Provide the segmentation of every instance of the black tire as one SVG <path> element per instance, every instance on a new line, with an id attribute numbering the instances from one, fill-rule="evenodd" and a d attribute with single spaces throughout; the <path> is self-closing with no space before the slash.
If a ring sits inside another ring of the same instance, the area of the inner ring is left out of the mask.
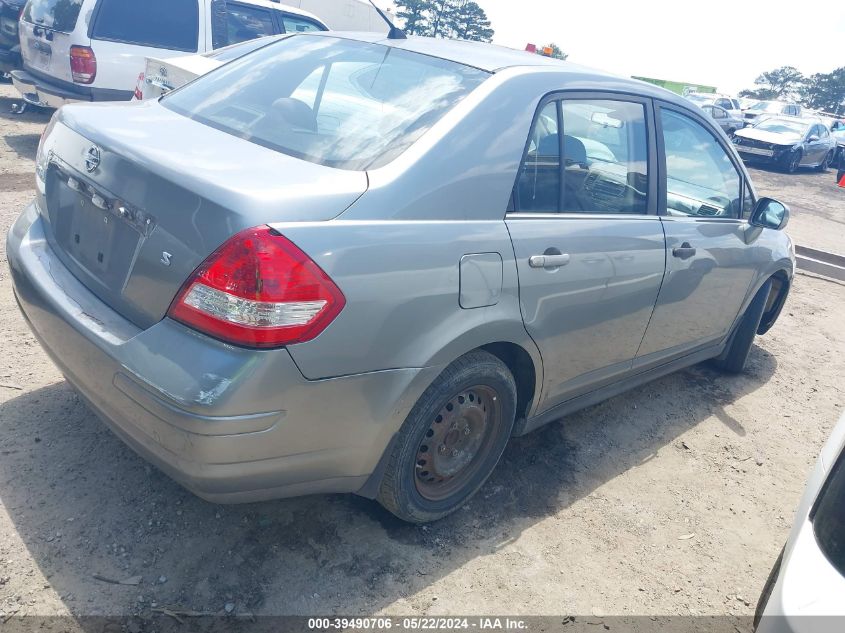
<path id="1" fill-rule="evenodd" d="M 766 307 L 773 283 L 769 280 L 759 290 L 750 304 L 730 339 L 727 347 L 721 356 L 714 360 L 715 365 L 724 372 L 737 374 L 744 371 L 748 356 Z"/>
<path id="2" fill-rule="evenodd" d="M 802 150 L 798 149 L 788 154 L 784 162 L 784 168 L 787 173 L 796 173 L 800 166 L 800 162 L 803 156 Z"/>
<path id="3" fill-rule="evenodd" d="M 822 163 L 818 167 L 818 172 L 827 172 L 830 165 L 832 161 L 834 156 L 834 151 L 830 151 L 826 156 Z"/>
<path id="4" fill-rule="evenodd" d="M 506 365 L 490 353 L 478 350 L 463 356 L 447 367 L 420 397 L 405 421 L 394 444 L 381 482 L 377 499 L 389 511 L 404 521 L 418 524 L 438 520 L 461 508 L 484 484 L 497 464 L 511 435 L 515 418 L 517 393 L 514 379 Z M 458 459 L 455 448 L 441 453 L 453 434 L 458 438 L 452 442 L 477 442 L 477 447 L 465 450 L 461 445 L 460 460 L 471 459 L 451 476 L 435 471 L 438 460 Z M 450 430 L 439 447 L 427 446 L 428 438 L 440 444 L 435 433 L 438 424 L 449 425 Z M 471 416 L 481 416 L 482 422 L 475 421 L 483 431 L 469 432 Z M 459 412 L 444 415 L 445 409 L 454 412 L 460 397 Z M 463 428 L 456 430 L 459 424 L 466 424 Z"/>

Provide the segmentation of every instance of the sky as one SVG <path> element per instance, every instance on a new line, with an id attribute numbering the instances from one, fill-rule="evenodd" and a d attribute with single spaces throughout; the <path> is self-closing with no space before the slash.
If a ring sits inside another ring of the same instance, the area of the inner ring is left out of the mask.
<path id="1" fill-rule="evenodd" d="M 806 75 L 830 71 L 845 64 L 845 0 L 813 0 L 805 4 L 772 0 L 638 0 L 476 0 L 487 13 L 496 32 L 494 43 L 521 49 L 529 42 L 537 44 L 557 43 L 571 61 L 625 76 L 635 75 L 715 86 L 722 92 L 734 94 L 744 88 L 752 88 L 754 80 L 760 73 L 785 65 L 795 66 Z"/>

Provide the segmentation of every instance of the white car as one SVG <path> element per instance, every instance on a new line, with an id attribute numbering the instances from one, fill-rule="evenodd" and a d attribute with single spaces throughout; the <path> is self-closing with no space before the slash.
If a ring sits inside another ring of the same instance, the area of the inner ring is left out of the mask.
<path id="1" fill-rule="evenodd" d="M 266 0 L 146 0 L 129 2 L 125 0 L 30 0 L 21 16 L 20 33 L 23 70 L 12 72 L 12 80 L 26 103 L 56 108 L 70 102 L 91 101 L 129 101 L 133 96 L 137 77 L 144 70 L 148 56 L 160 59 L 207 52 L 239 41 L 290 31 L 327 30 L 327 25 L 308 11 Z"/>
<path id="2" fill-rule="evenodd" d="M 805 115 L 802 106 L 792 103 L 777 101 L 760 101 L 743 111 L 746 127 L 754 125 L 772 117 L 779 116 L 801 117 Z"/>
<path id="3" fill-rule="evenodd" d="M 786 545 L 770 575 L 758 604 L 755 623 L 757 633 L 828 633 L 845 630 L 845 416 L 843 416 L 822 451 L 797 511 L 795 522 Z"/>
<path id="4" fill-rule="evenodd" d="M 167 58 L 147 57 L 144 72 L 139 76 L 133 100 L 144 100 L 159 97 L 228 62 L 271 42 L 271 40 L 256 42 L 250 38 L 229 37 L 228 47 L 200 55 L 190 55 Z M 386 32 L 386 24 L 371 4 L 363 0 L 288 0 L 291 5 L 317 12 L 323 22 L 330 30 L 343 31 Z M 294 28 L 285 21 L 285 29 L 274 32 L 278 34 L 304 30 L 301 25 Z M 289 12 L 293 10 L 293 6 L 287 6 L 280 10 Z M 265 32 L 261 36 L 272 36 L 273 32 Z"/>
<path id="5" fill-rule="evenodd" d="M 728 95 L 717 93 L 699 93 L 696 92 L 687 94 L 686 98 L 700 106 L 717 106 L 727 111 L 730 115 L 742 118 L 741 109 L 741 105 L 739 100 Z"/>

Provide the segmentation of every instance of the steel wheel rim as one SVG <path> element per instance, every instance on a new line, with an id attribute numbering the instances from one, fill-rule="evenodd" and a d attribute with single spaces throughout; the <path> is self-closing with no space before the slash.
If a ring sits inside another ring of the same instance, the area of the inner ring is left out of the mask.
<path id="1" fill-rule="evenodd" d="M 501 403 L 496 390 L 490 387 L 478 385 L 460 391 L 447 401 L 433 418 L 418 447 L 415 459 L 415 483 L 417 491 L 422 497 L 430 501 L 440 501 L 447 498 L 465 486 L 477 473 L 498 433 L 502 423 Z"/>

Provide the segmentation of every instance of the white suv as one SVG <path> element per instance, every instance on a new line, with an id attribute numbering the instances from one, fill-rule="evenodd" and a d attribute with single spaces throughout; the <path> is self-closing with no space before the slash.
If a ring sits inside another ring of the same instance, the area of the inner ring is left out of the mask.
<path id="1" fill-rule="evenodd" d="M 188 53 L 202 53 L 249 39 L 292 31 L 329 30 L 322 21 L 307 11 L 265 0 L 30 0 L 21 16 L 20 29 L 21 48 L 24 69 L 12 73 L 13 83 L 28 104 L 57 108 L 69 102 L 131 100 L 137 78 L 144 69 L 147 56 L 163 59 Z"/>

